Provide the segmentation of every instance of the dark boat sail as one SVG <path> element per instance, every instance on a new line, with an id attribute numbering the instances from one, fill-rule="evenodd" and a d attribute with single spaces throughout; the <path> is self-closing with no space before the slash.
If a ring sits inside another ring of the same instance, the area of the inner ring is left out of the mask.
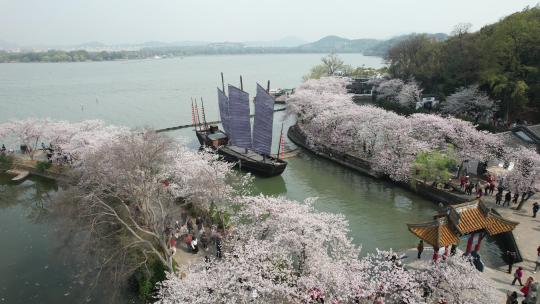
<path id="1" fill-rule="evenodd" d="M 251 128 L 249 102 L 249 94 L 229 84 L 228 89 L 229 96 L 226 96 L 222 90 L 218 89 L 218 99 L 220 114 L 224 132 L 216 126 L 210 126 L 196 130 L 197 136 L 201 145 L 208 146 L 216 150 L 218 154 L 222 156 L 225 161 L 236 163 L 238 168 L 252 173 L 259 176 L 273 176 L 281 174 L 287 166 L 287 161 L 271 156 L 272 137 L 273 127 L 274 100 L 263 87 L 257 84 L 257 93 L 255 99 L 255 115 L 252 133 Z"/>

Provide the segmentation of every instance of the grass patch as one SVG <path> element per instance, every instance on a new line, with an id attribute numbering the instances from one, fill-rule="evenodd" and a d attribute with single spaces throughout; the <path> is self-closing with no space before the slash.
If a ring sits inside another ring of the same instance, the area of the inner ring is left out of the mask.
<path id="1" fill-rule="evenodd" d="M 36 164 L 36 168 L 41 172 L 43 172 L 51 168 L 52 164 L 50 162 L 46 161 L 38 161 Z"/>

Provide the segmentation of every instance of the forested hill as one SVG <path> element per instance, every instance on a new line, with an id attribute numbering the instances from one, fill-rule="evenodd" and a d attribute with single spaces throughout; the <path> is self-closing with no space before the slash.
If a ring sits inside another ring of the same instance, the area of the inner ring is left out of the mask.
<path id="1" fill-rule="evenodd" d="M 374 56 L 384 56 L 389 48 L 406 39 L 412 35 L 403 35 L 386 40 L 366 39 L 349 39 L 336 36 L 328 36 L 314 42 L 292 47 L 248 46 L 243 43 L 224 42 L 220 43 L 209 43 L 180 46 L 172 46 L 166 45 L 160 46 L 159 42 L 152 43 L 153 47 L 146 47 L 139 50 L 123 51 L 108 51 L 94 52 L 83 50 L 68 51 L 60 50 L 52 50 L 44 52 L 32 52 L 12 53 L 0 51 L 0 62 L 67 62 L 90 61 L 101 61 L 151 58 L 156 56 L 167 57 L 198 55 L 231 54 L 257 54 L 280 53 L 361 53 Z M 438 40 L 446 39 L 446 34 L 425 34 Z"/>
<path id="2" fill-rule="evenodd" d="M 387 40 L 367 39 L 349 39 L 336 36 L 327 36 L 317 41 L 299 46 L 298 49 L 302 51 L 329 53 L 362 53 L 366 55 L 379 56 L 384 56 L 390 48 L 402 41 L 419 34 L 411 34 L 405 35 L 397 36 Z M 439 41 L 445 40 L 448 36 L 443 33 L 438 33 L 434 34 L 421 34 Z"/>
<path id="3" fill-rule="evenodd" d="M 390 63 L 389 70 L 390 76 L 407 80 L 413 78 L 420 82 L 425 92 L 447 96 L 455 92 L 461 87 L 466 87 L 477 84 L 494 99 L 499 100 L 499 114 L 511 119 L 540 120 L 540 7 L 539 5 L 505 17 L 496 23 L 486 26 L 475 32 L 469 32 L 469 26 L 463 25 L 457 27 L 449 38 L 442 41 L 436 40 L 424 35 L 416 35 L 402 41 L 389 50 L 386 59 Z"/>

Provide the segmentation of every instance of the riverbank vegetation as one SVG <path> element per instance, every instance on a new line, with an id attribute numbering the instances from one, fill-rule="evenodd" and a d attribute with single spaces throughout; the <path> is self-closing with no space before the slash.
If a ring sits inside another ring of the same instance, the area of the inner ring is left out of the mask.
<path id="1" fill-rule="evenodd" d="M 151 55 L 136 51 L 117 51 L 109 52 L 105 51 L 99 52 L 90 52 L 83 50 L 70 51 L 54 50 L 50 50 L 45 52 L 33 52 L 11 53 L 0 51 L 0 63 L 19 62 L 73 62 L 96 61 L 109 61 L 116 60 L 139 59 L 149 58 Z"/>
<path id="2" fill-rule="evenodd" d="M 512 120 L 518 119 L 532 121 L 538 121 L 540 114 L 540 6 L 536 5 L 508 16 L 493 24 L 485 26 L 476 32 L 469 32 L 470 24 L 459 24 L 447 40 L 436 40 L 424 35 L 413 36 L 401 42 L 389 50 L 385 58 L 389 65 L 388 70 L 390 77 L 407 81 L 412 78 L 419 82 L 425 93 L 437 95 L 441 99 L 472 87 L 477 87 L 492 99 L 500 101 L 498 116 Z"/>
<path id="3" fill-rule="evenodd" d="M 528 166 L 515 166 L 513 170 L 507 172 L 504 186 L 515 193 L 534 191 L 535 183 L 540 177 L 540 158 L 535 151 L 524 148 L 508 147 L 492 133 L 477 130 L 470 122 L 451 117 L 446 118 L 436 115 L 418 113 L 408 116 L 402 116 L 390 111 L 368 105 L 356 105 L 346 91 L 347 80 L 340 78 L 323 78 L 319 80 L 308 80 L 298 88 L 288 103 L 288 111 L 298 117 L 298 124 L 306 135 L 309 143 L 315 149 L 322 149 L 326 147 L 367 160 L 371 164 L 371 169 L 396 181 L 405 182 L 411 180 L 413 173 L 413 164 L 421 153 L 438 151 L 442 153 L 448 153 L 448 147 L 452 147 L 459 163 L 466 160 L 493 161 L 500 161 L 517 164 L 523 162 Z"/>

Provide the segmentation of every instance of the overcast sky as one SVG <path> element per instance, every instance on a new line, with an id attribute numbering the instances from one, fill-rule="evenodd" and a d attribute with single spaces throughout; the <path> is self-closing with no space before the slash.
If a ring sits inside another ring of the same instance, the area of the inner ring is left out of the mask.
<path id="1" fill-rule="evenodd" d="M 312 41 L 331 34 L 351 38 L 387 38 L 396 35 L 414 32 L 450 32 L 455 24 L 462 22 L 471 22 L 475 31 L 484 25 L 495 22 L 502 17 L 522 9 L 528 5 L 534 5 L 539 1 L 515 0 L 293 0 L 97 0 L 0 0 L 0 39 L 22 45 L 49 44 L 75 44 L 91 41 L 97 41 L 109 44 L 122 43 L 133 43 L 156 40 L 169 42 L 187 40 L 210 41 L 232 41 L 273 40 L 288 36 L 295 36 Z"/>

